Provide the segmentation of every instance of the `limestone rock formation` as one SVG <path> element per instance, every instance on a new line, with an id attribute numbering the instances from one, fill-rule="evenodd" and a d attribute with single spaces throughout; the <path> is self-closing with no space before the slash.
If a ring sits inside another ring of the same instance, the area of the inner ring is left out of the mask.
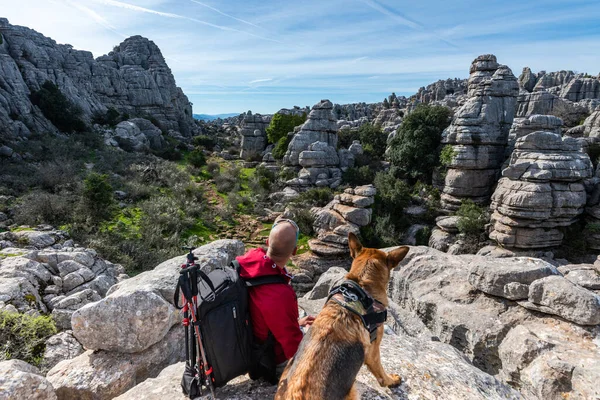
<path id="1" fill-rule="evenodd" d="M 442 197 L 442 206 L 448 210 L 456 210 L 463 199 L 470 199 L 478 203 L 486 202 L 498 177 L 508 139 L 508 133 L 513 121 L 518 84 L 516 79 L 508 67 L 498 64 L 494 55 L 482 55 L 475 59 L 471 66 L 468 84 L 468 101 L 457 110 L 451 124 L 442 135 L 442 143 L 452 146 L 455 154 L 447 172 Z"/>
<path id="2" fill-rule="evenodd" d="M 336 119 L 332 112 L 333 108 L 333 104 L 328 100 L 322 100 L 314 105 L 305 122 L 294 135 L 289 145 L 283 160 L 284 165 L 300 166 L 300 153 L 308 149 L 309 145 L 316 142 L 323 142 L 335 150 L 337 147 L 337 128 Z"/>
<path id="3" fill-rule="evenodd" d="M 84 350 L 80 343 L 74 338 L 71 331 L 67 330 L 52 336 L 46 340 L 46 347 L 44 353 L 42 364 L 42 368 L 46 372 L 60 362 L 74 358 L 84 352 Z"/>
<path id="4" fill-rule="evenodd" d="M 72 317 L 73 334 L 86 349 L 101 350 L 121 353 L 138 353 L 160 341 L 179 320 L 180 314 L 172 303 L 181 264 L 185 262 L 185 255 L 164 261 L 152 270 L 123 281 L 111 288 L 103 300 L 86 305 L 75 312 Z M 241 242 L 234 240 L 220 240 L 195 249 L 194 254 L 199 258 L 198 262 L 206 273 L 218 266 L 226 266 L 238 255 L 243 253 L 244 248 Z"/>
<path id="5" fill-rule="evenodd" d="M 411 247 L 407 257 L 402 261 L 398 270 L 392 273 L 390 296 L 402 309 L 416 315 L 439 340 L 452 345 L 463 353 L 479 368 L 519 388 L 524 398 L 560 399 L 566 397 L 583 399 L 599 397 L 600 392 L 596 383 L 600 377 L 600 354 L 596 328 L 576 324 L 554 316 L 561 307 L 571 312 L 592 315 L 591 310 L 600 310 L 600 306 L 583 299 L 594 297 L 592 292 L 579 296 L 584 289 L 575 285 L 563 288 L 551 302 L 535 295 L 530 298 L 552 305 L 553 314 L 549 314 L 547 309 L 539 308 L 542 313 L 532 311 L 505 297 L 487 294 L 468 283 L 471 272 L 485 273 L 486 291 L 509 293 L 520 283 L 526 285 L 533 277 L 523 279 L 534 271 L 554 272 L 553 266 L 532 258 L 495 258 L 469 255 L 453 256 L 425 247 Z M 533 280 L 529 285 L 528 300 L 540 284 L 549 288 L 545 281 L 567 280 L 559 275 L 551 274 L 547 277 Z M 478 286 L 483 287 L 482 282 L 476 282 Z M 494 282 L 495 276 L 502 280 Z"/>
<path id="6" fill-rule="evenodd" d="M 265 149 L 267 141 L 265 129 L 269 124 L 271 118 L 264 117 L 260 114 L 252 114 L 249 110 L 244 116 L 242 123 L 240 132 L 242 136 L 240 158 L 247 160 L 251 160 L 260 156 L 260 153 Z"/>
<path id="7" fill-rule="evenodd" d="M 421 87 L 413 97 L 421 103 L 429 103 L 444 100 L 447 96 L 458 95 L 463 95 L 467 93 L 468 87 L 467 79 L 458 79 L 454 79 L 440 80 L 425 87 Z"/>
<path id="8" fill-rule="evenodd" d="M 555 133 L 561 136 L 561 128 L 563 124 L 562 120 L 560 118 L 550 115 L 541 115 L 535 114 L 525 118 L 515 118 L 509 132 L 509 142 L 507 147 L 506 156 L 509 157 L 513 150 L 517 139 L 537 131 L 542 131 Z"/>
<path id="9" fill-rule="evenodd" d="M 348 236 L 349 232 L 359 235 L 360 227 L 368 225 L 371 220 L 372 210 L 368 207 L 373 204 L 376 190 L 373 184 L 346 189 L 343 194 L 338 195 L 328 204 L 322 208 L 313 208 L 312 212 L 315 216 L 313 227 L 318 236 L 314 239 L 309 241 L 310 248 L 315 254 L 326 257 L 343 257 L 349 255 L 348 242 Z"/>
<path id="10" fill-rule="evenodd" d="M 190 102 L 180 89 L 176 86 L 174 78 L 159 49 L 153 42 L 140 36 L 129 37 L 108 54 L 94 60 L 90 52 L 75 50 L 69 45 L 62 45 L 30 29 L 10 24 L 4 17 L 0 21 L 0 33 L 3 39 L 0 48 L 0 69 L 2 73 L 0 95 L 3 100 L 0 104 L 0 131 L 9 138 L 26 137 L 32 132 L 38 133 L 55 132 L 55 128 L 29 100 L 29 94 L 38 89 L 46 81 L 51 81 L 73 102 L 82 110 L 84 119 L 89 122 L 94 113 L 104 114 L 109 107 L 132 117 L 152 116 L 165 131 L 174 130 L 185 136 L 190 136 L 195 126 Z"/>
<path id="11" fill-rule="evenodd" d="M 373 125 L 380 126 L 383 132 L 387 134 L 396 131 L 402 122 L 402 117 L 403 113 L 397 107 L 393 107 L 389 109 L 382 109 L 377 116 L 373 121 Z"/>
<path id="12" fill-rule="evenodd" d="M 98 300 L 105 295 L 108 288 L 125 277 L 123 267 L 99 258 L 94 250 L 76 247 L 63 231 L 23 229 L 19 231 L 0 233 L 0 240 L 7 244 L 0 252 L 0 301 L 13 306 L 20 312 L 37 311 L 44 313 L 52 312 L 59 327 L 66 329 L 70 328 L 70 317 L 74 310 L 90 302 Z M 27 248 L 19 248 L 18 244 Z"/>
<path id="13" fill-rule="evenodd" d="M 527 117 L 534 114 L 547 115 L 553 115 L 562 119 L 565 125 L 571 127 L 577 125 L 579 121 L 590 113 L 586 105 L 572 102 L 562 98 L 555 94 L 545 90 L 540 90 L 530 93 L 523 91 L 520 92 L 517 100 L 517 106 L 516 117 Z"/>
<path id="14" fill-rule="evenodd" d="M 532 133 L 518 139 L 508 167 L 503 172 L 503 177 L 500 181 L 492 198 L 492 220 L 493 228 L 489 237 L 505 247 L 528 248 L 541 248 L 561 245 L 563 234 L 558 228 L 571 225 L 584 210 L 586 202 L 586 193 L 582 181 L 592 176 L 592 166 L 588 156 L 582 152 L 579 142 L 572 138 L 562 138 L 554 133 L 541 131 Z"/>
<path id="15" fill-rule="evenodd" d="M 572 71 L 560 71 L 548 73 L 544 71 L 533 73 L 530 68 L 525 67 L 519 79 L 520 86 L 522 90 L 518 97 L 517 117 L 525 117 L 535 114 L 550 114 L 561 118 L 568 127 L 574 127 L 584 117 L 595 109 L 600 103 L 600 77 L 592 77 L 582 74 L 576 74 Z"/>
<path id="16" fill-rule="evenodd" d="M 14 359 L 0 362 L 0 396 L 4 399 L 56 400 L 57 398 L 53 387 L 37 368 L 23 361 Z"/>
<path id="17" fill-rule="evenodd" d="M 121 122 L 113 130 L 109 130 L 105 136 L 105 143 L 110 145 L 117 146 L 127 151 L 143 152 L 150 150 L 161 150 L 165 145 L 165 140 L 162 134 L 162 131 L 148 120 L 143 118 L 136 118 Z"/>
<path id="18" fill-rule="evenodd" d="M 60 362 L 48 372 L 47 378 L 54 388 L 59 399 L 80 399 L 89 398 L 101 400 L 109 400 L 125 392 L 147 378 L 156 376 L 167 366 L 185 359 L 185 342 L 184 331 L 181 326 L 175 326 L 158 342 L 143 351 L 131 354 L 106 351 L 87 351 L 74 358 Z"/>

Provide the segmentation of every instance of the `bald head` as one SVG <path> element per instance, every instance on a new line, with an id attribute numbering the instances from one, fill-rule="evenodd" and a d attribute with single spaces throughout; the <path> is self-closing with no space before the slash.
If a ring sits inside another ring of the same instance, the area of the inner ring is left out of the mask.
<path id="1" fill-rule="evenodd" d="M 292 224 L 286 221 L 281 221 L 271 230 L 267 244 L 268 246 L 268 256 L 272 259 L 286 259 L 292 256 L 297 244 L 296 241 L 297 236 L 296 229 Z"/>

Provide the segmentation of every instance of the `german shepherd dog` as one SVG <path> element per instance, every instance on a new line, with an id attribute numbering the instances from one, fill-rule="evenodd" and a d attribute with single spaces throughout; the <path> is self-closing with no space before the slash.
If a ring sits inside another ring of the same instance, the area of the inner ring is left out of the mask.
<path id="1" fill-rule="evenodd" d="M 359 316 L 333 301 L 328 301 L 304 337 L 295 356 L 291 359 L 283 373 L 274 400 L 348 400 L 359 399 L 353 383 L 364 362 L 382 387 L 393 387 L 401 384 L 401 377 L 395 374 L 388 375 L 381 366 L 380 345 L 384 332 L 383 324 L 377 328 L 375 341 L 371 342 L 369 333 Z M 387 307 L 387 289 L 391 271 L 408 254 L 409 248 L 404 245 L 388 253 L 376 249 L 364 248 L 355 234 L 349 233 L 349 247 L 353 262 L 346 279 L 356 282 L 375 299 Z"/>

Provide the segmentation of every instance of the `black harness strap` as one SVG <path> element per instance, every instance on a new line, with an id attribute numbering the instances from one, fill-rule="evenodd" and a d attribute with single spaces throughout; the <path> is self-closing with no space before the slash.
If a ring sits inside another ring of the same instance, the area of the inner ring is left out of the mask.
<path id="1" fill-rule="evenodd" d="M 387 310 L 384 305 L 369 294 L 359 285 L 355 282 L 351 280 L 345 280 L 339 285 L 330 290 L 327 302 L 331 300 L 360 317 L 365 327 L 370 332 L 370 341 L 373 342 L 376 338 L 377 332 L 377 328 L 387 320 Z"/>

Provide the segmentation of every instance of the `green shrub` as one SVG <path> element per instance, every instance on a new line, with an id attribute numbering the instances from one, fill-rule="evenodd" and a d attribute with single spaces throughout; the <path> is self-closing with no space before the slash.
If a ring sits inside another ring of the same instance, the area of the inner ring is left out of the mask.
<path id="1" fill-rule="evenodd" d="M 440 154 L 440 162 L 442 166 L 449 167 L 452 163 L 454 158 L 457 154 L 452 145 L 448 145 L 444 146 Z"/>
<path id="2" fill-rule="evenodd" d="M 420 104 L 415 110 L 405 117 L 396 135 L 390 144 L 389 158 L 396 171 L 403 177 L 431 183 L 433 169 L 439 165 L 439 155 L 438 150 L 443 130 L 449 125 L 451 111 L 445 107 Z"/>
<path id="3" fill-rule="evenodd" d="M 116 126 L 120 122 L 124 120 L 116 109 L 110 106 L 105 113 L 96 112 L 92 117 L 92 123 L 103 125 L 108 125 L 112 127 Z"/>
<path id="4" fill-rule="evenodd" d="M 47 316 L 32 316 L 25 314 L 0 311 L 0 360 L 19 359 L 27 362 L 38 367 L 42 360 L 45 349 L 45 341 L 51 336 L 58 332 L 51 317 Z"/>
<path id="5" fill-rule="evenodd" d="M 207 165 L 207 172 L 212 176 L 214 176 L 220 172 L 220 165 L 216 162 L 209 162 Z"/>
<path id="6" fill-rule="evenodd" d="M 20 199 L 19 204 L 15 209 L 15 222 L 20 225 L 28 225 L 49 224 L 54 226 L 58 226 L 72 222 L 74 217 L 75 209 L 74 205 L 78 199 L 75 194 L 66 193 L 54 194 L 41 191 L 35 191 L 26 195 Z"/>
<path id="7" fill-rule="evenodd" d="M 34 91 L 30 95 L 31 102 L 40 108 L 46 118 L 52 122 L 60 131 L 69 133 L 74 131 L 79 133 L 84 131 L 88 128 L 81 118 L 82 110 L 74 104 L 61 92 L 57 86 L 50 81 L 46 81 L 38 91 Z"/>
<path id="8" fill-rule="evenodd" d="M 301 115 L 287 115 L 275 113 L 273 116 L 268 127 L 267 126 L 266 131 L 268 142 L 273 144 L 278 143 L 282 138 L 286 137 L 288 133 L 293 131 L 295 127 L 304 123 L 307 117 L 305 113 Z"/>
<path id="9" fill-rule="evenodd" d="M 431 237 L 431 232 L 432 232 L 430 227 L 425 227 L 416 232 L 415 241 L 417 246 L 428 246 L 430 235 Z"/>
<path id="10" fill-rule="evenodd" d="M 372 183 L 376 173 L 374 169 L 367 165 L 359 167 L 349 168 L 343 173 L 342 178 L 342 182 L 348 184 L 352 186 L 356 186 L 368 184 Z"/>
<path id="11" fill-rule="evenodd" d="M 469 235 L 477 235 L 483 232 L 485 225 L 487 221 L 484 209 L 470 200 L 464 200 L 456 213 L 459 217 L 457 225 L 459 232 Z"/>
<path id="12" fill-rule="evenodd" d="M 395 178 L 392 174 L 385 172 L 378 172 L 375 176 L 373 182 L 377 190 L 376 199 L 382 207 L 382 209 L 387 211 L 394 210 L 394 213 L 401 214 L 403 209 L 410 204 L 411 198 L 411 188 L 405 181 Z"/>
<path id="13" fill-rule="evenodd" d="M 104 174 L 90 173 L 84 181 L 83 195 L 84 205 L 93 221 L 100 221 L 108 218 L 111 216 L 114 203 L 113 193 L 113 189 L 108 180 L 108 176 Z"/>
<path id="14" fill-rule="evenodd" d="M 310 212 L 310 208 L 306 207 L 292 207 L 293 214 L 293 218 L 299 228 L 301 233 L 307 236 L 311 236 L 315 233 L 313 228 L 314 220 L 314 215 Z"/>
<path id="15" fill-rule="evenodd" d="M 369 156 L 372 159 L 379 160 L 383 158 L 387 145 L 387 136 L 381 129 L 381 128 L 370 123 L 367 123 L 360 126 L 357 132 L 365 154 Z"/>
<path id="16" fill-rule="evenodd" d="M 283 158 L 287 150 L 288 146 L 291 141 L 291 137 L 286 135 L 286 136 L 280 138 L 276 143 L 272 151 L 272 154 L 275 159 L 279 160 Z"/>
<path id="17" fill-rule="evenodd" d="M 600 233 L 600 223 L 588 223 L 585 228 L 585 230 L 591 233 L 596 234 Z"/>
<path id="18" fill-rule="evenodd" d="M 211 151 L 213 150 L 216 144 L 216 140 L 212 137 L 205 135 L 200 135 L 193 137 L 192 142 L 195 146 L 200 146 L 205 148 Z"/>
<path id="19" fill-rule="evenodd" d="M 188 154 L 187 159 L 188 163 L 194 167 L 199 168 L 203 167 L 202 166 L 206 165 L 206 158 L 202 149 L 197 148 L 193 150 Z"/>
<path id="20" fill-rule="evenodd" d="M 332 189 L 326 187 L 321 188 L 313 188 L 299 194 L 300 195 L 292 200 L 292 203 L 296 204 L 297 206 L 302 207 L 309 209 L 312 207 L 322 207 L 328 204 L 333 199 L 334 195 Z"/>
<path id="21" fill-rule="evenodd" d="M 348 128 L 338 130 L 338 147 L 343 148 L 347 148 L 356 140 L 360 140 L 360 136 L 357 130 L 353 130 Z"/>
<path id="22" fill-rule="evenodd" d="M 234 191 L 238 191 L 240 183 L 240 175 L 241 171 L 239 167 L 236 166 L 217 175 L 214 179 L 217 190 L 222 193 L 228 193 Z"/>

